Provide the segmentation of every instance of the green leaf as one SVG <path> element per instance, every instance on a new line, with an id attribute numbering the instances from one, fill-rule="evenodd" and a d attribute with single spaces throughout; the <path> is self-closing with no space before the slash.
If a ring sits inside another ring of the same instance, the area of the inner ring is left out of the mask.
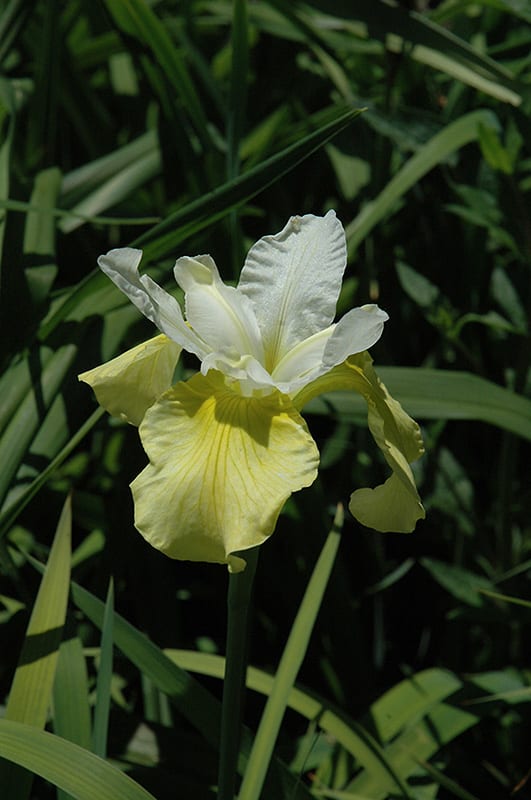
<path id="1" fill-rule="evenodd" d="M 404 780 L 413 774 L 418 773 L 419 763 L 426 761 L 439 751 L 443 745 L 452 741 L 469 728 L 478 722 L 478 717 L 444 703 L 439 703 L 415 725 L 407 728 L 385 748 L 385 753 L 397 774 Z M 394 789 L 391 779 L 385 771 L 381 770 L 375 773 L 364 771 L 347 785 L 347 790 L 369 797 L 373 800 L 386 800 Z M 409 796 L 413 798 L 413 788 Z"/>
<path id="2" fill-rule="evenodd" d="M 15 121 L 16 117 L 15 110 L 16 105 L 13 88 L 9 82 L 0 76 L 0 130 L 3 140 L 0 146 L 0 200 L 8 197 L 10 192 L 10 170 L 12 158 L 12 150 L 15 133 Z M 6 212 L 0 209 L 0 291 L 4 292 L 4 277 L 2 273 L 4 266 L 3 248 L 6 228 Z M 21 4 L 13 0 L 0 19 L 0 32 L 10 25 L 9 13 L 11 9 L 14 13 Z M 2 118 L 6 115 L 10 116 L 6 124 Z M 0 51 L 4 41 L 0 36 Z M 3 127 L 7 127 L 7 131 L 4 133 Z"/>
<path id="3" fill-rule="evenodd" d="M 70 577 L 71 531 L 71 501 L 69 496 L 64 505 L 48 560 L 28 626 L 18 666 L 11 687 L 5 715 L 6 720 L 20 722 L 39 728 L 44 728 L 52 695 L 59 645 L 65 620 Z M 32 777 L 30 773 L 8 767 L 0 782 L 7 796 L 23 800 L 30 795 Z"/>
<path id="4" fill-rule="evenodd" d="M 53 725 L 55 734 L 76 744 L 85 749 L 91 749 L 91 725 L 88 676 L 82 642 L 77 636 L 61 643 L 55 676 L 53 700 Z"/>
<path id="5" fill-rule="evenodd" d="M 0 540 L 6 532 L 26 506 L 53 474 L 56 469 L 60 466 L 105 413 L 100 406 L 87 420 L 71 438 L 50 463 L 46 466 L 14 501 L 6 506 L 0 515 Z"/>
<path id="6" fill-rule="evenodd" d="M 409 726 L 416 720 L 425 715 L 435 706 L 459 690 L 463 685 L 454 673 L 437 668 L 431 668 L 415 674 L 399 683 L 386 692 L 382 697 L 375 701 L 371 707 L 370 717 L 381 742 L 386 743 L 391 742 L 399 732 Z"/>
<path id="7" fill-rule="evenodd" d="M 61 203 L 69 208 L 111 180 L 138 161 L 159 152 L 159 145 L 156 130 L 149 130 L 134 140 L 106 155 L 91 161 L 64 175 L 61 186 Z"/>
<path id="8" fill-rule="evenodd" d="M 501 670 L 491 671 L 467 676 L 468 681 L 480 688 L 486 695 L 468 701 L 470 705 L 492 702 L 502 701 L 511 705 L 531 701 L 531 688 L 525 675 L 512 668 Z"/>
<path id="9" fill-rule="evenodd" d="M 10 0 L 3 8 L 0 18 L 0 62 L 4 61 L 18 35 L 25 25 L 26 21 L 32 10 L 32 5 L 24 0 Z"/>
<path id="10" fill-rule="evenodd" d="M 397 272 L 401 287 L 407 293 L 410 298 L 422 308 L 429 309 L 439 297 L 440 293 L 438 287 L 436 286 L 423 275 L 412 268 L 403 262 L 398 261 L 396 265 Z"/>
<path id="11" fill-rule="evenodd" d="M 342 505 L 338 505 L 332 529 L 329 533 L 314 569 L 292 627 L 278 667 L 273 686 L 260 721 L 238 796 L 240 800 L 259 800 L 268 768 L 293 686 L 305 656 L 313 629 L 332 570 L 339 545 L 344 516 Z"/>
<path id="12" fill-rule="evenodd" d="M 483 603 L 480 591 L 490 589 L 492 585 L 490 581 L 485 578 L 459 566 L 446 563 L 433 558 L 420 558 L 420 563 L 427 569 L 435 580 L 456 599 L 474 607 L 480 607 Z"/>
<path id="13" fill-rule="evenodd" d="M 514 166 L 507 151 L 502 145 L 497 131 L 491 127 L 487 127 L 484 125 L 479 125 L 479 142 L 483 156 L 489 165 L 494 169 L 508 175 L 513 173 Z"/>
<path id="14" fill-rule="evenodd" d="M 115 767 L 95 755 L 68 741 L 57 736 L 11 720 L 0 719 L 0 756 L 31 771 L 67 792 L 77 800 L 148 800 L 156 800 L 156 798 Z M 10 794 L 9 797 L 20 799 L 21 795 Z"/>
<path id="15" fill-rule="evenodd" d="M 411 157 L 389 182 L 376 198 L 367 204 L 353 221 L 345 228 L 350 252 L 354 252 L 361 242 L 373 228 L 395 208 L 399 199 L 436 165 L 445 161 L 448 156 L 468 143 L 477 140 L 480 135 L 480 125 L 485 129 L 499 128 L 496 117 L 488 110 L 471 111 L 447 126 L 426 143 L 424 147 Z"/>
<path id="16" fill-rule="evenodd" d="M 94 711 L 93 742 L 93 751 L 102 758 L 106 757 L 108 727 L 110 708 L 110 702 L 113 660 L 114 597 L 113 582 L 111 578 L 109 585 L 103 621 L 99 664 L 96 691 L 96 703 Z"/>
<path id="17" fill-rule="evenodd" d="M 226 183 L 174 213 L 165 220 L 137 239 L 132 245 L 144 247 L 146 258 L 159 258 L 168 253 L 183 240 L 226 216 L 233 209 L 241 205 L 269 186 L 319 149 L 353 121 L 362 112 L 350 109 L 346 111 L 344 106 L 330 108 L 329 119 L 316 129 L 237 178 Z"/>
<path id="18" fill-rule="evenodd" d="M 229 179 L 236 177 L 239 171 L 239 146 L 244 131 L 247 94 L 247 86 L 249 67 L 249 57 L 247 7 L 247 0 L 234 0 L 233 5 L 232 38 L 232 58 L 230 92 L 228 108 L 227 133 L 227 149 L 228 165 L 227 174 Z"/>
<path id="19" fill-rule="evenodd" d="M 17 377 L 24 386 L 29 374 L 33 384 L 24 396 L 10 421 L 6 426 L 0 440 L 0 461 L 2 468 L 0 475 L 0 507 L 4 500 L 10 484 L 19 467 L 24 456 L 59 392 L 66 375 L 77 353 L 77 346 L 68 344 L 61 347 L 49 357 L 46 348 L 41 348 L 28 359 L 28 371 L 24 370 L 17 372 Z M 15 398 L 20 396 L 17 389 L 14 393 Z"/>
<path id="20" fill-rule="evenodd" d="M 426 15 L 391 5 L 383 0 L 357 0 L 355 5 L 345 3 L 341 0 L 307 0 L 308 4 L 340 19 L 360 21 L 362 25 L 358 26 L 357 33 L 359 37 L 379 39 L 390 52 L 408 55 L 412 59 L 441 71 L 485 93 L 516 106 L 522 102 L 521 87 L 509 70 L 478 50 L 443 26 L 430 21 Z M 350 38 L 354 38 L 350 29 Z"/>
<path id="21" fill-rule="evenodd" d="M 493 591 L 487 588 L 482 587 L 479 591 L 486 596 L 496 600 L 520 606 L 527 608 L 531 608 L 531 601 L 522 598 L 510 596 L 508 595 Z"/>
<path id="22" fill-rule="evenodd" d="M 200 140 L 207 142 L 209 127 L 199 96 L 190 78 L 190 72 L 179 50 L 174 44 L 164 23 L 144 0 L 105 0 L 105 4 L 118 26 L 124 33 L 137 39 L 149 49 L 153 58 L 161 68 L 161 73 L 172 88 L 174 95 L 174 102 L 178 102 L 186 114 Z"/>
<path id="23" fill-rule="evenodd" d="M 361 112 L 333 107 L 330 113 L 331 118 L 317 129 L 237 178 L 226 183 L 168 216 L 166 220 L 155 226 L 133 242 L 132 246 L 144 248 L 146 260 L 161 258 L 190 236 L 224 218 L 233 210 L 246 202 L 286 174 L 321 147 L 352 122 Z M 63 301 L 59 308 L 42 323 L 39 332 L 40 341 L 45 341 L 60 322 L 68 318 L 81 301 L 106 285 L 109 292 L 116 291 L 97 268 L 78 284 Z"/>
<path id="24" fill-rule="evenodd" d="M 154 685 L 167 695 L 178 710 L 202 735 L 211 745 L 218 749 L 221 714 L 221 703 L 187 673 L 178 667 L 154 644 L 119 615 L 114 613 L 114 643 L 137 668 L 151 679 Z M 88 618 L 96 625 L 101 628 L 103 624 L 104 604 L 76 583 L 72 583 L 71 588 L 73 600 Z M 278 758 L 271 763 L 274 769 L 271 783 L 283 786 L 287 790 L 297 788 L 299 800 L 310 800 L 311 795 L 304 787 L 300 787 L 296 778 Z M 240 752 L 239 771 L 243 772 L 252 741 L 250 731 L 244 727 Z"/>
<path id="25" fill-rule="evenodd" d="M 526 312 L 518 294 L 513 284 L 506 271 L 500 267 L 496 267 L 493 271 L 491 277 L 490 291 L 492 296 L 519 331 L 526 332 L 528 325 L 528 321 Z"/>
<path id="26" fill-rule="evenodd" d="M 82 199 L 71 209 L 70 213 L 62 218 L 58 226 L 63 233 L 70 233 L 92 219 L 98 221 L 97 215 L 101 212 L 116 205 L 132 194 L 141 186 L 160 173 L 162 165 L 160 152 L 158 147 L 154 147 L 119 170 Z"/>

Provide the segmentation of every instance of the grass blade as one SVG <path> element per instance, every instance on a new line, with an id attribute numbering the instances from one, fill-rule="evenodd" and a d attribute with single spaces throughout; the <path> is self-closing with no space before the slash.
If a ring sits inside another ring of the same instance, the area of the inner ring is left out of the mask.
<path id="1" fill-rule="evenodd" d="M 239 800 L 258 800 L 261 794 L 262 788 L 288 702 L 289 696 L 305 656 L 313 628 L 334 563 L 340 540 L 340 533 L 343 523 L 343 508 L 338 505 L 333 525 L 315 567 L 292 628 L 278 668 L 273 687 L 261 719 L 244 775 L 239 794 Z"/>
<path id="2" fill-rule="evenodd" d="M 227 175 L 229 180 L 236 177 L 239 171 L 239 148 L 244 129 L 247 92 L 247 86 L 249 61 L 247 9 L 247 0 L 234 0 L 233 7 L 232 36 L 232 57 L 231 80 L 227 127 Z"/>
<path id="3" fill-rule="evenodd" d="M 55 677 L 53 697 L 53 728 L 55 734 L 88 750 L 91 750 L 91 727 L 88 679 L 85 659 L 80 639 L 76 637 L 61 643 Z M 73 800 L 72 796 L 58 787 L 57 794 L 57 800 Z"/>
<path id="4" fill-rule="evenodd" d="M 359 0 L 350 9 L 340 0 L 333 0 L 326 4 L 326 13 L 337 17 L 362 23 L 363 27 L 360 32 L 363 38 L 372 38 L 380 40 L 387 50 L 397 53 L 407 52 L 410 57 L 420 63 L 426 64 L 514 106 L 518 106 L 522 102 L 521 87 L 510 71 L 444 27 L 433 22 L 425 15 L 392 6 L 381 0 Z M 317 0 L 308 0 L 309 4 L 322 10 L 322 3 Z"/>
<path id="5" fill-rule="evenodd" d="M 180 107 L 184 110 L 199 139 L 208 144 L 208 122 L 195 88 L 190 78 L 189 71 L 178 49 L 172 41 L 163 23 L 148 4 L 143 0 L 106 0 L 106 5 L 119 28 L 129 36 L 133 36 L 149 48 L 163 75 L 172 88 L 174 95 L 177 95 Z"/>
<path id="6" fill-rule="evenodd" d="M 30 373 L 34 371 L 32 388 L 25 396 L 6 428 L 0 440 L 0 461 L 2 468 L 0 475 L 0 507 L 4 500 L 10 484 L 24 456 L 60 389 L 66 374 L 72 364 L 77 352 L 76 345 L 65 345 L 59 348 L 48 361 L 42 347 L 29 362 Z M 38 363 L 42 357 L 45 365 Z"/>
<path id="7" fill-rule="evenodd" d="M 114 643 L 138 669 L 149 677 L 158 688 L 167 695 L 178 710 L 203 736 L 213 746 L 218 750 L 221 715 L 221 703 L 188 674 L 181 669 L 144 635 L 137 630 L 119 615 L 115 613 L 114 618 Z M 99 629 L 103 626 L 104 604 L 76 583 L 72 583 L 72 596 L 76 604 Z M 285 791 L 297 791 L 297 800 L 311 800 L 311 794 L 302 786 L 279 759 L 274 759 L 273 764 L 272 787 L 270 796 L 275 797 L 275 786 L 283 786 Z M 242 743 L 238 770 L 242 773 L 251 747 L 251 734 L 245 726 L 242 733 Z"/>
<path id="8" fill-rule="evenodd" d="M 109 585 L 103 621 L 100 655 L 96 692 L 96 703 L 94 711 L 93 742 L 93 752 L 103 758 L 106 756 L 112 674 L 113 658 L 114 597 L 113 582 L 111 578 Z"/>
<path id="9" fill-rule="evenodd" d="M 135 240 L 131 246 L 144 247 L 146 259 L 160 259 L 189 236 L 213 224 L 228 215 L 230 211 L 245 203 L 286 174 L 319 149 L 354 120 L 361 111 L 340 109 L 332 109 L 332 119 L 324 123 L 316 130 L 266 160 L 246 173 L 188 204 Z M 39 339 L 44 342 L 55 329 L 77 306 L 80 299 L 106 284 L 100 271 L 96 269 L 74 288 L 59 308 L 42 323 L 39 332 Z"/>
<path id="10" fill-rule="evenodd" d="M 67 792 L 78 800 L 156 800 L 156 798 L 115 767 L 88 751 L 66 740 L 54 735 L 11 720 L 0 719 L 0 756 L 37 774 Z M 10 795 L 10 797 L 19 799 L 21 795 Z"/>
<path id="11" fill-rule="evenodd" d="M 69 496 L 63 508 L 50 554 L 31 616 L 18 666 L 11 687 L 5 715 L 6 720 L 20 722 L 39 728 L 44 728 L 51 700 L 59 646 L 66 615 L 70 575 L 71 533 L 71 501 Z M 29 796 L 32 779 L 31 773 L 7 766 L 1 783 L 8 796 L 23 800 Z"/>
<path id="12" fill-rule="evenodd" d="M 21 512 L 64 461 L 106 412 L 99 406 L 60 451 L 29 485 L 20 496 L 0 514 L 0 540 L 2 538 Z"/>
<path id="13" fill-rule="evenodd" d="M 389 182 L 376 198 L 367 204 L 353 221 L 346 228 L 347 241 L 351 254 L 355 251 L 361 242 L 374 227 L 379 222 L 390 213 L 399 199 L 436 165 L 442 162 L 452 153 L 468 143 L 479 139 L 482 125 L 488 128 L 497 128 L 497 119 L 489 110 L 476 110 L 468 113 L 448 125 L 431 139 L 427 143 L 419 152 L 412 156 L 393 178 Z"/>
<path id="14" fill-rule="evenodd" d="M 91 749 L 91 727 L 88 678 L 85 658 L 81 640 L 76 637 L 61 643 L 55 677 L 53 701 L 54 712 L 53 717 L 54 733 L 86 749 Z"/>

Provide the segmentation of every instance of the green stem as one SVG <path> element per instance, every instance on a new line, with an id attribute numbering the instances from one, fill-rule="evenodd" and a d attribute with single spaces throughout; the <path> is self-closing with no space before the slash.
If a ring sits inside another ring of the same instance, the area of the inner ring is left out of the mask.
<path id="1" fill-rule="evenodd" d="M 258 559 L 258 547 L 245 552 L 247 563 L 246 569 L 240 573 L 230 574 L 227 600 L 228 612 L 226 647 L 225 675 L 223 688 L 219 767 L 218 780 L 218 800 L 234 800 L 236 789 L 236 781 L 240 742 L 248 651 L 250 613 L 253 582 Z"/>

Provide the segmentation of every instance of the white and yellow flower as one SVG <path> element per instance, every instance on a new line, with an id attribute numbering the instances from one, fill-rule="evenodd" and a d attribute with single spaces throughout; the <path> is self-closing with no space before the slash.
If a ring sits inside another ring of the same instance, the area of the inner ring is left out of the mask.
<path id="1" fill-rule="evenodd" d="M 135 526 L 152 545 L 173 558 L 225 563 L 235 572 L 246 567 L 240 553 L 265 541 L 273 531 L 282 506 L 291 493 L 314 483 L 320 455 L 299 410 L 321 392 L 354 389 L 367 400 L 369 428 L 393 472 L 386 482 L 375 489 L 359 489 L 352 494 L 349 508 L 358 521 L 379 531 L 411 531 L 424 513 L 409 465 L 424 452 L 418 426 L 389 395 L 374 372 L 368 350 L 380 337 L 388 314 L 372 304 L 353 309 L 337 322 L 333 322 L 346 262 L 345 234 L 333 210 L 324 217 L 309 215 L 292 217 L 279 234 L 262 238 L 249 251 L 237 288 L 225 285 L 210 255 L 178 258 L 174 270 L 176 280 L 185 293 L 185 320 L 178 302 L 146 275 L 138 275 L 142 251 L 126 248 L 113 250 L 98 259 L 99 266 L 162 333 L 103 365 L 79 376 L 94 389 L 98 402 L 111 413 L 137 426 L 150 463 L 131 484 L 135 505 Z M 186 382 L 171 383 L 182 348 L 200 360 L 200 371 Z"/>

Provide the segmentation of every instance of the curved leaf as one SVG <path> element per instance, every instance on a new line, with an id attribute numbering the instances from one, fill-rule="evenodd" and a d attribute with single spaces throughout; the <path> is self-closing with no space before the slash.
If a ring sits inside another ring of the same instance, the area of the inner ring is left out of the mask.
<path id="1" fill-rule="evenodd" d="M 350 253 L 354 251 L 376 224 L 392 211 L 399 199 L 436 165 L 442 162 L 452 153 L 472 141 L 479 139 L 482 125 L 486 128 L 497 128 L 497 120 L 493 113 L 483 108 L 471 112 L 452 122 L 428 141 L 424 147 L 411 157 L 389 182 L 376 198 L 367 204 L 345 230 Z"/>
<path id="2" fill-rule="evenodd" d="M 157 799 L 126 775 L 102 759 L 73 743 L 47 732 L 38 730 L 30 726 L 9 720 L 0 719 L 0 756 L 21 766 L 39 775 L 70 794 L 77 800 L 155 800 Z"/>

